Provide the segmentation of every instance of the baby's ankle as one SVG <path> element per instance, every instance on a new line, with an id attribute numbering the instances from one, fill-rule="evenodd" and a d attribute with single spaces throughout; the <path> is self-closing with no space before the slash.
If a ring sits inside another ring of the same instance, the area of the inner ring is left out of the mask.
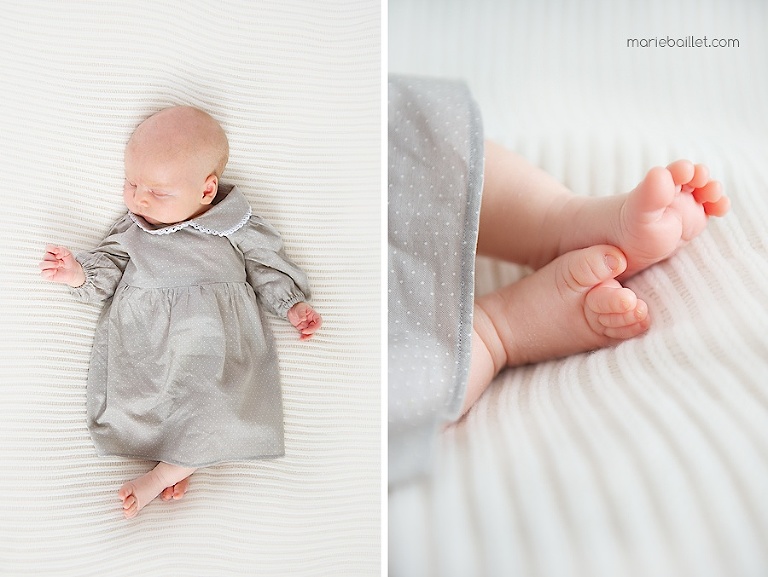
<path id="1" fill-rule="evenodd" d="M 474 307 L 474 311 L 470 369 L 462 409 L 460 415 L 463 416 L 482 394 L 500 370 L 506 366 L 506 352 L 493 321 L 493 313 L 488 311 L 480 302 L 476 301 Z M 487 296 L 484 300 L 488 300 Z"/>
<path id="2" fill-rule="evenodd" d="M 495 294 L 491 294 L 476 300 L 474 308 L 474 317 L 473 326 L 477 337 L 479 337 L 488 353 L 493 364 L 493 375 L 497 374 L 508 365 L 509 356 L 503 335 L 504 331 L 497 326 L 497 320 L 503 317 L 503 305 Z"/>
<path id="3" fill-rule="evenodd" d="M 542 242 L 540 249 L 532 254 L 530 260 L 524 264 L 536 270 L 546 265 L 557 257 L 574 249 L 574 236 L 578 234 L 583 225 L 585 214 L 591 212 L 590 197 L 576 195 L 569 193 L 553 201 L 542 229 L 546 233 L 544 238 L 551 239 L 546 242 Z"/>

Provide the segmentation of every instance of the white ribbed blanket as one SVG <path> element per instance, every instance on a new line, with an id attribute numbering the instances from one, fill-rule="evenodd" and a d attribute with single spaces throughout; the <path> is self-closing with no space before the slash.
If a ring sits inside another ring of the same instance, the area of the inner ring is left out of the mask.
<path id="1" fill-rule="evenodd" d="M 0 201 L 0 575 L 91 576 L 378 576 L 380 557 L 380 4 L 369 0 L 149 1 L 42 1 L 2 3 L 3 32 L 0 36 Z M 149 469 L 151 463 L 119 458 L 98 459 L 85 426 L 85 382 L 98 308 L 76 302 L 63 287 L 41 280 L 36 267 L 46 243 L 58 243 L 76 250 L 94 247 L 122 211 L 123 147 L 133 128 L 150 113 L 177 102 L 208 109 L 223 124 L 231 142 L 231 161 L 223 178 L 244 190 L 254 209 L 281 230 L 288 254 L 308 272 L 325 325 L 312 341 L 300 342 L 288 322 L 272 319 L 280 356 L 285 409 L 286 457 L 277 460 L 210 467 L 195 473 L 188 496 L 179 503 L 152 502 L 134 521 L 123 520 L 116 491 L 124 481 Z"/>
<path id="2" fill-rule="evenodd" d="M 649 303 L 654 325 L 647 335 L 614 348 L 502 373 L 464 421 L 445 433 L 433 480 L 389 493 L 389 564 L 391 576 L 652 577 L 762 577 L 768 574 L 768 144 L 768 34 L 768 5 L 761 2 L 599 2 L 514 2 L 487 0 L 391 0 L 389 6 L 389 69 L 395 72 L 466 78 L 482 109 L 486 135 L 515 149 L 581 194 L 603 195 L 630 190 L 651 166 L 684 157 L 708 164 L 734 202 L 731 215 L 711 222 L 707 231 L 676 256 L 627 283 Z M 626 48 L 626 38 L 667 37 L 738 38 L 741 48 Z M 484 260 L 476 273 L 479 293 L 516 278 L 516 268 Z"/>

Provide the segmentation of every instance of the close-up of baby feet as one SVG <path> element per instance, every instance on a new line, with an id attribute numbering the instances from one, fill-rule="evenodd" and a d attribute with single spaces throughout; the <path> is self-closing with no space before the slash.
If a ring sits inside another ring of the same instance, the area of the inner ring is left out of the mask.
<path id="1" fill-rule="evenodd" d="M 497 335 L 487 334 L 489 323 L 475 323 L 479 338 L 485 343 L 503 343 L 506 365 L 517 366 L 609 346 L 641 334 L 647 330 L 650 324 L 647 304 L 615 279 L 626 270 L 627 258 L 615 246 L 599 245 L 569 252 L 519 281 L 506 286 L 477 300 L 480 318 L 490 319 Z M 491 355 L 498 359 L 501 351 L 492 351 Z"/>

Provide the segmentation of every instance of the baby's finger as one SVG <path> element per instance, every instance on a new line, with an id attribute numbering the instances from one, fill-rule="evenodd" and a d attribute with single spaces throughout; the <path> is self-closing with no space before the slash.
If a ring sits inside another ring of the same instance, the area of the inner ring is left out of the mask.
<path id="1" fill-rule="evenodd" d="M 315 313 L 313 317 L 312 322 L 313 330 L 315 331 L 319 329 L 322 325 L 322 318 L 319 314 Z"/>
<path id="2" fill-rule="evenodd" d="M 66 248 L 57 246 L 49 245 L 51 249 L 50 254 L 55 258 L 65 262 L 70 261 L 74 261 L 75 258 L 71 251 Z"/>
<path id="3" fill-rule="evenodd" d="M 307 323 L 300 331 L 302 334 L 302 339 L 306 339 L 312 336 L 320 327 L 321 323 L 317 320 L 312 320 Z"/>
<path id="4" fill-rule="evenodd" d="M 45 260 L 41 262 L 38 265 L 41 270 L 47 270 L 56 269 L 60 268 L 61 264 L 59 261 Z"/>
<path id="5" fill-rule="evenodd" d="M 63 262 L 61 257 L 56 254 L 48 252 L 46 252 L 43 257 L 43 261 L 58 262 L 60 263 Z"/>
<path id="6" fill-rule="evenodd" d="M 307 322 L 307 318 L 305 316 L 297 315 L 293 320 L 293 324 L 297 329 L 301 329 L 306 326 Z"/>

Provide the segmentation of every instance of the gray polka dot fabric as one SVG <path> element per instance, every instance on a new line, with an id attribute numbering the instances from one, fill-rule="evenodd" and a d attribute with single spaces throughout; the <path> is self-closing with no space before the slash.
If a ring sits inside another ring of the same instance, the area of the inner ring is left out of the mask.
<path id="1" fill-rule="evenodd" d="M 389 444 L 389 484 L 413 478 L 429 470 L 431 454 L 440 426 L 458 416 L 464 398 L 469 367 L 473 308 L 474 266 L 482 187 L 483 137 L 479 112 L 465 85 L 454 81 L 391 76 L 389 80 L 388 125 L 388 214 Z"/>
<path id="2" fill-rule="evenodd" d="M 310 297 L 306 275 L 285 256 L 278 231 L 252 213 L 246 197 L 235 187 L 220 185 L 219 202 L 200 217 L 170 227 L 157 227 L 130 212 L 120 219 L 96 249 L 76 255 L 86 273 L 86 284 L 71 291 L 82 300 L 106 303 L 98 322 L 88 375 L 87 402 L 88 426 L 99 455 L 121 455 L 196 467 L 225 461 L 275 457 L 284 454 L 282 403 L 276 349 L 260 305 L 283 318 L 291 306 Z"/>

